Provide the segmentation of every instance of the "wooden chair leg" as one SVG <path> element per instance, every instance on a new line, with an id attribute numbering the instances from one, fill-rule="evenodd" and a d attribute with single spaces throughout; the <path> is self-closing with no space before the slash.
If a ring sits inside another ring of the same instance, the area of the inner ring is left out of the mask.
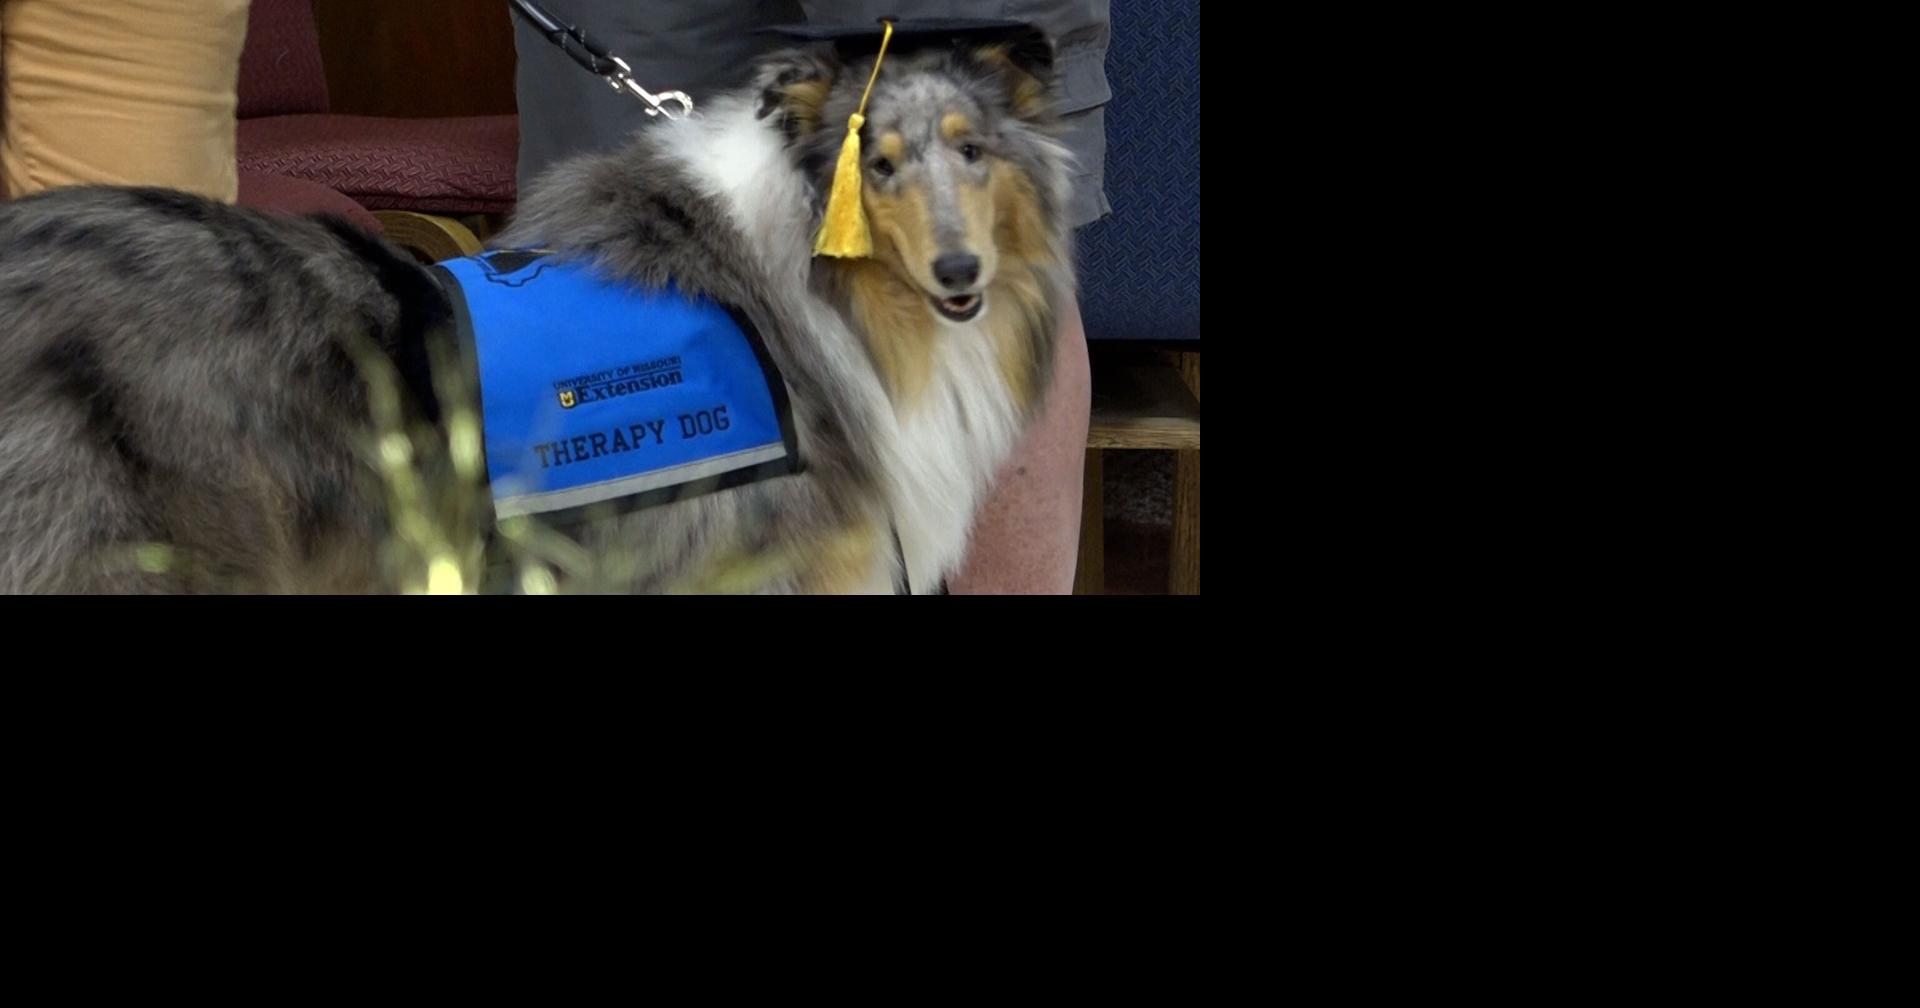
<path id="1" fill-rule="evenodd" d="M 1184 450 L 1177 453 L 1172 520 L 1173 524 L 1170 556 L 1169 589 L 1172 594 L 1200 594 L 1200 450 Z M 1200 400 L 1200 366 L 1198 353 L 1186 352 L 1181 354 L 1181 376 L 1196 400 Z"/>
<path id="2" fill-rule="evenodd" d="M 1177 453 L 1172 512 L 1172 538 L 1170 551 L 1169 592 L 1176 595 L 1200 595 L 1200 450 L 1185 450 Z"/>
<path id="3" fill-rule="evenodd" d="M 450 218 L 406 211 L 376 211 L 375 215 L 385 230 L 388 239 L 430 262 L 436 262 L 480 254 L 484 245 L 466 226 Z"/>
<path id="4" fill-rule="evenodd" d="M 1086 451 L 1080 537 L 1074 592 L 1078 595 L 1094 595 L 1105 594 L 1104 548 L 1103 451 L 1097 448 L 1090 448 Z"/>

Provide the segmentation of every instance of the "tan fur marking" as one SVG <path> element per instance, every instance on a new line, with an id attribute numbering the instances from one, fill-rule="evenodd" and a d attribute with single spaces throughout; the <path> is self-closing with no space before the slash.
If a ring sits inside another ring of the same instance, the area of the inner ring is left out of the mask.
<path id="1" fill-rule="evenodd" d="M 820 127 L 822 110 L 830 92 L 830 81 L 823 79 L 806 79 L 786 85 L 784 107 L 786 112 L 796 125 L 799 133 L 810 134 Z"/>
<path id="2" fill-rule="evenodd" d="M 1037 379 L 1043 364 L 1038 353 L 1054 323 L 1039 269 L 1055 256 L 1041 223 L 1037 191 L 1030 179 L 1005 164 L 995 166 L 988 185 L 995 220 L 994 243 L 1000 262 L 989 296 L 991 307 L 987 322 L 1003 377 L 1023 412 L 1033 407 L 1039 391 Z"/>
<path id="3" fill-rule="evenodd" d="M 996 228 L 995 244 L 1001 255 L 1036 263 L 1052 258 L 1053 252 L 1039 210 L 1039 194 L 1034 182 L 1010 165 L 1000 163 L 995 165 L 990 175 L 989 185 Z"/>
<path id="4" fill-rule="evenodd" d="M 869 586 L 872 574 L 880 563 L 883 549 L 892 550 L 891 531 L 873 526 L 863 527 L 846 531 L 810 549 L 800 590 L 808 594 L 848 594 L 861 591 Z"/>
<path id="5" fill-rule="evenodd" d="M 972 131 L 973 127 L 971 121 L 963 114 L 956 112 L 948 112 L 941 121 L 941 133 L 944 140 L 951 142 L 957 138 Z"/>
<path id="6" fill-rule="evenodd" d="M 933 230 L 933 214 L 925 191 L 916 187 L 901 187 L 894 193 L 881 193 L 873 186 L 864 187 L 865 205 L 875 246 L 875 257 L 890 262 L 902 271 L 904 276 L 913 278 L 931 290 L 937 289 L 931 273 L 931 264 L 938 255 Z"/>
<path id="7" fill-rule="evenodd" d="M 1009 262 L 995 279 L 988 295 L 992 307 L 984 322 L 994 348 L 996 362 L 1018 409 L 1024 413 L 1036 406 L 1039 375 L 1042 364 L 1038 349 L 1049 335 L 1053 322 L 1039 276 L 1024 263 Z"/>
<path id="8" fill-rule="evenodd" d="M 1042 115 L 1047 109 L 1047 89 L 1043 83 L 1017 66 L 1010 57 L 1011 47 L 1006 44 L 997 44 L 977 50 L 975 56 L 978 61 L 999 71 L 1009 83 L 1010 107 L 1015 114 L 1024 119 L 1033 119 Z"/>
<path id="9" fill-rule="evenodd" d="M 1001 212 L 994 193 L 993 178 L 991 174 L 986 185 L 962 184 L 958 194 L 961 211 L 966 224 L 966 250 L 980 257 L 982 264 L 982 276 L 990 276 L 997 269 L 1001 255 L 996 234 L 996 215 Z"/>
<path id="10" fill-rule="evenodd" d="M 932 377 L 937 324 L 923 292 L 905 281 L 888 266 L 876 260 L 849 261 L 845 268 L 849 305 L 896 409 L 912 409 L 926 392 Z"/>

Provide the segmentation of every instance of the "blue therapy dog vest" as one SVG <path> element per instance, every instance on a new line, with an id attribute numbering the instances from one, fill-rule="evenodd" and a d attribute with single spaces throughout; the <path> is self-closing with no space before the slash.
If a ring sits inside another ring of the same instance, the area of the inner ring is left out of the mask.
<path id="1" fill-rule="evenodd" d="M 729 306 L 669 289 L 651 290 L 622 284 L 595 273 L 587 263 L 560 261 L 538 252 L 498 252 L 443 262 L 435 268 L 453 303 L 457 324 L 478 365 L 486 461 L 497 518 L 537 514 L 556 518 L 585 506 L 613 502 L 621 510 L 649 506 L 798 471 L 798 455 L 785 384 L 749 319 Z"/>

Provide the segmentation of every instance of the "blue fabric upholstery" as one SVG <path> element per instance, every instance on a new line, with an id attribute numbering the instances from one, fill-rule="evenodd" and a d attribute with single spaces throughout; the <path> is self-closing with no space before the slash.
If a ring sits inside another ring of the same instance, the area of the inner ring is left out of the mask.
<path id="1" fill-rule="evenodd" d="M 1114 213 L 1079 232 L 1081 301 L 1089 339 L 1198 340 L 1200 335 L 1199 3 L 1194 0 L 1112 0 L 1112 41 L 1106 65 L 1113 98 L 1107 109 L 1106 189 Z"/>

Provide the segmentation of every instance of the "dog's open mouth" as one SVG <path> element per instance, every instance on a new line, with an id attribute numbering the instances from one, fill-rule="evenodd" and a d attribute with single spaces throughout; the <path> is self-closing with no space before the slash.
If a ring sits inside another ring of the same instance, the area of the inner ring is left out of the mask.
<path id="1" fill-rule="evenodd" d="M 935 308 L 943 317 L 956 322 L 968 322 L 979 314 L 984 304 L 984 299 L 979 293 L 933 300 Z"/>

